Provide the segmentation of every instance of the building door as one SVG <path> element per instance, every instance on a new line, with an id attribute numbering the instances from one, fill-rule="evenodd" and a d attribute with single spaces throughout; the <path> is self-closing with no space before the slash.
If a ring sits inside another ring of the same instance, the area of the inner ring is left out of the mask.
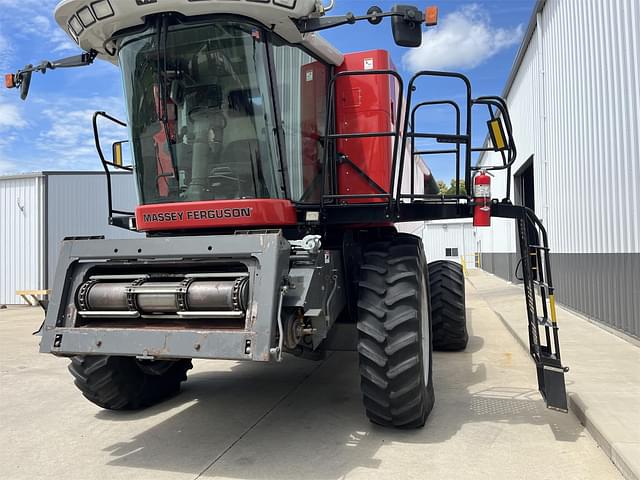
<path id="1" fill-rule="evenodd" d="M 533 155 L 527 159 L 522 166 L 514 175 L 514 184 L 515 204 L 527 207 L 535 212 L 534 172 Z M 527 233 L 530 244 L 535 245 L 539 244 L 537 230 L 530 222 L 527 222 Z M 522 273 L 519 267 L 516 270 L 516 277 L 522 277 Z M 519 254 L 519 258 L 523 258 L 519 248 L 519 242 L 517 248 Z M 534 269 L 534 277 L 536 272 Z"/>
<path id="2" fill-rule="evenodd" d="M 515 204 L 523 205 L 535 211 L 534 179 L 534 174 L 533 157 L 532 155 L 514 175 L 515 195 Z"/>

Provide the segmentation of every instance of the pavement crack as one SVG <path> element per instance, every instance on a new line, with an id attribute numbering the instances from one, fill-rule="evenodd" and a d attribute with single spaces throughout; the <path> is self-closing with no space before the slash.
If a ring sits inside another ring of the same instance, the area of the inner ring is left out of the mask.
<path id="1" fill-rule="evenodd" d="M 326 364 L 329 359 L 333 354 L 331 351 L 323 361 L 322 361 L 305 376 L 299 383 L 295 385 L 288 391 L 269 409 L 244 431 L 242 433 L 238 438 L 231 443 L 219 454 L 203 469 L 195 476 L 193 480 L 198 480 L 224 456 L 248 434 L 277 408 L 289 397 L 293 394 L 317 371 Z"/>

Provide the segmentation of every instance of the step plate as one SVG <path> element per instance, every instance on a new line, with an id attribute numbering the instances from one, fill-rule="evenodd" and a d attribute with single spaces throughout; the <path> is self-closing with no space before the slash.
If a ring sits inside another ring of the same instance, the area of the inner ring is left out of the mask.
<path id="1" fill-rule="evenodd" d="M 564 369 L 556 367 L 550 366 L 539 365 L 537 369 L 539 388 L 542 395 L 548 408 L 564 412 L 568 411 L 567 399 L 564 375 Z"/>

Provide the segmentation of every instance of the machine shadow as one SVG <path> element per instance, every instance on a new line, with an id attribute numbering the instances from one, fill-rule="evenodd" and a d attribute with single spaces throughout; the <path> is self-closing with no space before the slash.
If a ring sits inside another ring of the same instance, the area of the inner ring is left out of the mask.
<path id="1" fill-rule="evenodd" d="M 499 424 L 529 424 L 549 427 L 558 441 L 575 441 L 584 429 L 560 414 L 547 410 L 538 392 L 534 389 L 509 387 L 487 381 L 487 365 L 477 358 L 486 356 L 483 350 L 485 339 L 471 332 L 468 350 L 455 353 L 434 353 L 434 380 L 436 391 L 436 405 L 424 429 L 409 431 L 391 430 L 372 425 L 366 418 L 361 407 L 356 353 L 336 352 L 319 365 L 290 357 L 282 366 L 238 362 L 226 371 L 194 372 L 180 395 L 145 411 L 121 415 L 116 412 L 100 412 L 95 416 L 102 421 L 134 421 L 153 416 L 164 418 L 154 426 L 107 448 L 113 458 L 108 465 L 198 474 L 202 472 L 233 478 L 276 478 L 285 480 L 302 478 L 337 479 L 358 468 L 377 469 L 382 461 L 376 458 L 379 448 L 386 444 L 434 444 L 450 440 L 469 424 L 480 422 Z M 468 309 L 468 316 L 473 319 L 473 309 Z"/>

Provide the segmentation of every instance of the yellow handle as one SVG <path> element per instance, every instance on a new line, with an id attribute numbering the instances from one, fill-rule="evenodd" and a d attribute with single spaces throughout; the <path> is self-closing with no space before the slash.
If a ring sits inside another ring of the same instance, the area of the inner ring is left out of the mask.
<path id="1" fill-rule="evenodd" d="M 553 325 L 556 325 L 557 323 L 556 311 L 555 300 L 554 294 L 550 294 L 549 298 L 550 302 L 550 306 L 551 320 Z"/>

